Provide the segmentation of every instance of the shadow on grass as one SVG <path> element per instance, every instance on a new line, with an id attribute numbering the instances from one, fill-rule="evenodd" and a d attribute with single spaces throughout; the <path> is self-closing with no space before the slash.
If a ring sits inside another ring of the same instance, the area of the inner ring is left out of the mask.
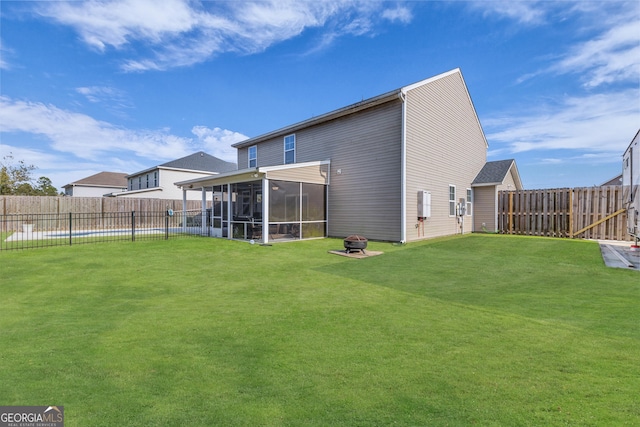
<path id="1" fill-rule="evenodd" d="M 543 238 L 473 235 L 464 237 L 409 244 L 404 248 L 378 257 L 322 267 L 320 271 L 339 276 L 418 295 L 485 309 L 502 311 L 543 321 L 564 321 L 579 327 L 594 328 L 613 335 L 638 336 L 636 307 L 640 304 L 640 285 L 635 272 L 623 271 L 606 268 L 600 256 L 598 244 L 591 242 Z"/>

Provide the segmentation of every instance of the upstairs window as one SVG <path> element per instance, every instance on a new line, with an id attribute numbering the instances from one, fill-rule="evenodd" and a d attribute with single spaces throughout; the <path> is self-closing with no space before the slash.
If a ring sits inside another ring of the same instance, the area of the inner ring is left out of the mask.
<path id="1" fill-rule="evenodd" d="M 154 187 L 157 187 L 158 185 L 158 173 L 156 170 L 154 173 Z"/>
<path id="2" fill-rule="evenodd" d="M 466 215 L 468 216 L 472 216 L 472 189 L 468 188 L 467 187 L 466 210 Z"/>
<path id="3" fill-rule="evenodd" d="M 250 146 L 248 150 L 248 166 L 249 168 L 253 168 L 257 167 L 257 146 Z"/>
<path id="4" fill-rule="evenodd" d="M 142 178 L 140 175 L 138 178 L 138 189 L 141 189 L 142 187 Z"/>
<path id="5" fill-rule="evenodd" d="M 295 134 L 284 137 L 284 164 L 290 164 L 295 163 Z"/>

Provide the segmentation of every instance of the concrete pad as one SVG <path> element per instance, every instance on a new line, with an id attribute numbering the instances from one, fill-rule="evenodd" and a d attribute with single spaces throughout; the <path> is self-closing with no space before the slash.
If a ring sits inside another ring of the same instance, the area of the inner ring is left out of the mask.
<path id="1" fill-rule="evenodd" d="M 600 244 L 600 248 L 603 259 L 605 263 L 608 267 L 629 269 L 631 270 L 640 271 L 640 251 L 633 251 L 631 248 L 632 242 L 627 242 L 624 244 L 607 242 L 603 240 Z"/>
<path id="2" fill-rule="evenodd" d="M 360 251 L 347 253 L 346 250 L 333 250 L 328 253 L 344 256 L 346 257 L 359 259 L 380 255 L 384 253 L 380 251 L 375 251 L 365 250 L 365 254 Z"/>

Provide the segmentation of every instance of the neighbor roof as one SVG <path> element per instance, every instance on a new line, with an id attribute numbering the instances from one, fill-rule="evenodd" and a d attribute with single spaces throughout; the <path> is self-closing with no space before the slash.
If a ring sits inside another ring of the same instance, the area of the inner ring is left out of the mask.
<path id="1" fill-rule="evenodd" d="M 472 183 L 472 185 L 498 185 L 502 183 L 509 172 L 512 166 L 515 166 L 515 159 L 508 159 L 506 160 L 492 161 L 485 163 L 485 164 Z M 516 174 L 517 176 L 517 169 Z"/>
<path id="2" fill-rule="evenodd" d="M 162 164 L 152 168 L 146 169 L 127 176 L 131 177 L 144 173 L 157 168 L 179 169 L 217 173 L 223 173 L 237 170 L 237 165 L 234 163 L 228 162 L 206 153 L 202 151 L 200 151 L 193 154 L 174 160 Z"/>
<path id="3" fill-rule="evenodd" d="M 85 186 L 114 187 L 127 188 L 127 173 L 107 172 L 101 172 L 63 186 L 63 188 L 80 185 Z"/>

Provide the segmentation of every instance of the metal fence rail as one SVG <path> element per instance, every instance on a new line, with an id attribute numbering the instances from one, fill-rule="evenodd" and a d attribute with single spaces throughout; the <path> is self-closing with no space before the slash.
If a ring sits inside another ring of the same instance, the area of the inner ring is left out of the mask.
<path id="1" fill-rule="evenodd" d="M 174 238 L 206 235 L 209 231 L 201 226 L 201 210 L 181 211 L 174 212 L 170 209 L 166 211 L 147 212 L 127 212 L 28 214 L 20 214 L 0 215 L 0 251 L 103 242 L 116 241 L 134 241 L 144 239 L 166 240 Z"/>

